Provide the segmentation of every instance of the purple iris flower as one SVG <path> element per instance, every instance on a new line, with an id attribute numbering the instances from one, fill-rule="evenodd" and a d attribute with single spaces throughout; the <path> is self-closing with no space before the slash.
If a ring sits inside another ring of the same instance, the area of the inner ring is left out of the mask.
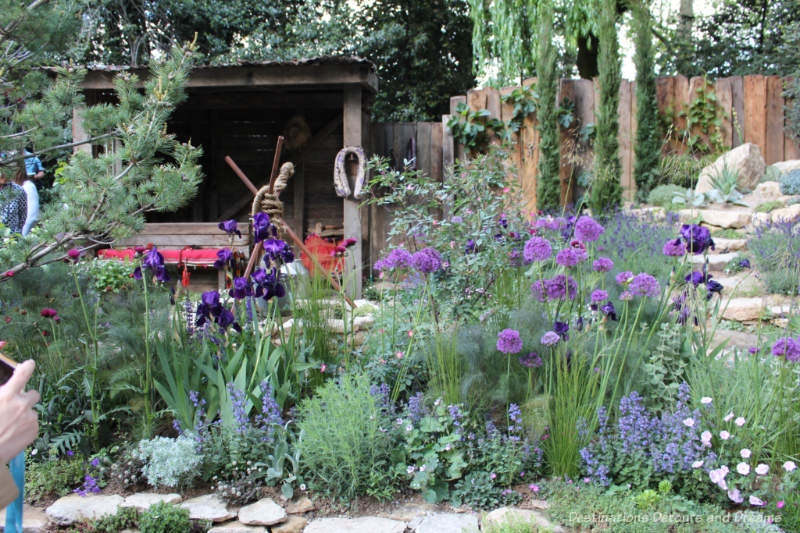
<path id="1" fill-rule="evenodd" d="M 712 277 L 704 273 L 696 271 L 693 272 L 686 276 L 685 279 L 686 281 L 692 283 L 696 287 L 703 283 L 706 283 Z"/>
<path id="2" fill-rule="evenodd" d="M 163 255 L 158 252 L 156 246 L 153 246 L 145 255 L 141 267 L 136 267 L 133 273 L 133 277 L 138 280 L 142 280 L 142 268 L 148 269 L 152 271 L 153 275 L 157 281 L 164 282 L 168 281 L 169 277 L 166 271 Z"/>
<path id="3" fill-rule="evenodd" d="M 689 251 L 695 254 L 703 254 L 709 247 L 714 250 L 715 246 L 710 234 L 710 230 L 708 228 L 694 224 L 685 224 L 681 226 L 680 234 L 686 244 Z"/>
<path id="4" fill-rule="evenodd" d="M 265 253 L 265 264 L 268 263 L 267 258 L 271 259 L 273 261 L 281 261 L 284 263 L 291 263 L 294 259 L 294 255 L 288 244 L 284 241 L 279 239 L 270 238 L 263 241 L 263 246 Z"/>
<path id="5" fill-rule="evenodd" d="M 255 270 L 252 276 L 257 285 L 255 291 L 255 296 L 268 300 L 274 297 L 282 298 L 285 294 L 285 287 L 280 283 L 278 270 L 272 268 L 268 273 L 263 267 Z"/>
<path id="6" fill-rule="evenodd" d="M 219 314 L 222 307 L 220 300 L 220 294 L 216 291 L 210 291 L 202 293 L 201 301 L 198 305 L 195 313 L 196 317 L 196 321 L 195 325 L 199 327 L 205 324 L 208 319 Z"/>
<path id="7" fill-rule="evenodd" d="M 244 298 L 253 294 L 252 288 L 248 280 L 242 277 L 236 277 L 233 281 L 233 285 L 229 292 L 229 295 L 236 300 L 240 300 Z"/>
<path id="8" fill-rule="evenodd" d="M 269 215 L 260 211 L 253 216 L 253 230 L 254 242 L 260 242 L 274 235 L 274 226 L 271 224 Z"/>
<path id="9" fill-rule="evenodd" d="M 570 330 L 568 323 L 556 321 L 554 324 L 553 330 L 565 341 L 569 339 L 568 331 Z"/>
<path id="10" fill-rule="evenodd" d="M 218 259 L 214 262 L 214 267 L 219 270 L 223 270 L 227 265 L 233 266 L 233 253 L 229 248 L 225 248 L 218 250 L 217 255 Z"/>
<path id="11" fill-rule="evenodd" d="M 707 299 L 710 299 L 714 293 L 721 293 L 723 286 L 722 284 L 714 280 L 709 279 L 706 284 L 707 294 Z"/>
<path id="12" fill-rule="evenodd" d="M 233 313 L 228 309 L 223 306 L 219 314 L 215 317 L 215 321 L 221 328 L 225 329 L 230 326 L 233 326 L 234 329 L 241 332 L 241 328 L 235 320 Z"/>
<path id="13" fill-rule="evenodd" d="M 238 226 L 236 221 L 232 219 L 226 221 L 220 222 L 218 226 L 220 230 L 225 232 L 230 235 L 237 234 L 240 238 L 242 233 L 238 230 Z"/>
<path id="14" fill-rule="evenodd" d="M 612 302 L 608 302 L 608 303 L 600 307 L 600 311 L 602 312 L 612 320 L 616 321 L 617 317 L 615 308 Z"/>
<path id="15" fill-rule="evenodd" d="M 475 252 L 477 248 L 477 244 L 476 243 L 473 239 L 469 239 L 466 244 L 465 249 L 465 253 L 473 253 Z"/>

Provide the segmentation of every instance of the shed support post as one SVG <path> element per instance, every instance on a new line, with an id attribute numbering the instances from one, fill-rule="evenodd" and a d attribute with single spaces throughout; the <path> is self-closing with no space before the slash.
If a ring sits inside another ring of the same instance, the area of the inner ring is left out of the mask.
<path id="1" fill-rule="evenodd" d="M 360 298 L 362 293 L 362 253 L 363 249 L 362 216 L 358 201 L 346 197 L 343 201 L 343 216 L 344 238 L 354 238 L 357 242 L 349 248 L 346 254 L 343 284 L 346 294 L 354 299 Z M 349 146 L 364 147 L 364 142 L 362 124 L 362 90 L 359 86 L 345 89 L 343 105 L 343 146 Z"/>
<path id="2" fill-rule="evenodd" d="M 82 115 L 85 109 L 83 106 L 77 106 L 73 108 L 72 131 L 73 142 L 80 142 L 88 140 L 89 136 L 83 126 L 83 119 Z M 73 148 L 73 153 L 84 152 L 92 156 L 92 146 L 89 142 L 85 144 L 78 145 Z"/>

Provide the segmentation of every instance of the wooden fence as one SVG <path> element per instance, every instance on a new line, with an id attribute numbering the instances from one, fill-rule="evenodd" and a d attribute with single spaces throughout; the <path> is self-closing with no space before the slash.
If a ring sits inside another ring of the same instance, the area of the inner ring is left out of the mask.
<path id="1" fill-rule="evenodd" d="M 800 159 L 800 146 L 785 133 L 783 85 L 789 78 L 756 75 L 722 78 L 710 83 L 701 77 L 687 78 L 683 76 L 661 77 L 656 81 L 659 112 L 672 126 L 674 132 L 684 131 L 687 126 L 686 113 L 691 102 L 702 92 L 713 92 L 719 112 L 723 145 L 733 147 L 748 141 L 759 146 L 767 164 L 790 159 Z M 464 157 L 464 148 L 454 145 L 452 135 L 446 125 L 450 115 L 445 115 L 440 122 L 374 124 L 372 130 L 372 152 L 392 157 L 396 168 L 402 167 L 403 160 L 415 156 L 417 168 L 429 174 L 432 179 L 442 179 L 445 168 L 458 158 Z M 565 79 L 559 82 L 558 101 L 571 100 L 577 124 L 561 135 L 561 196 L 564 201 L 571 201 L 576 177 L 591 166 L 591 149 L 579 137 L 580 128 L 595 123 L 598 99 L 597 80 Z M 633 173 L 635 162 L 636 112 L 636 83 L 623 80 L 620 87 L 619 114 L 619 142 L 622 173 L 620 177 L 626 199 L 632 198 L 635 191 Z M 517 169 L 526 207 L 534 211 L 536 204 L 536 178 L 539 155 L 539 137 L 535 114 L 525 118 L 521 130 L 513 137 L 516 142 L 511 155 L 511 161 Z M 471 90 L 466 95 L 451 97 L 451 115 L 459 103 L 465 103 L 473 110 L 487 109 L 493 117 L 506 121 L 512 117 L 513 107 L 502 102 L 502 96 L 511 92 L 515 86 L 500 89 L 488 88 Z M 678 152 L 686 148 L 679 140 L 672 140 L 669 145 L 670 150 Z M 528 85 L 536 82 L 532 79 L 523 83 Z"/>

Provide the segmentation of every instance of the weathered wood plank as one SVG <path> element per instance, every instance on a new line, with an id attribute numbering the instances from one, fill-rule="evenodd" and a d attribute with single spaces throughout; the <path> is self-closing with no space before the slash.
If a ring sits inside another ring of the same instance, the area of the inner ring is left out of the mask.
<path id="1" fill-rule="evenodd" d="M 521 166 L 521 154 L 520 131 L 512 133 L 511 138 L 512 145 L 509 150 L 509 154 L 507 168 L 508 181 L 515 181 L 519 187 L 522 184 L 519 180 L 519 174 Z M 516 87 L 504 87 L 498 92 L 501 98 L 500 115 L 500 119 L 506 123 L 513 119 L 513 110 L 514 106 L 510 103 L 502 102 L 502 97 L 506 96 L 514 91 Z"/>
<path id="2" fill-rule="evenodd" d="M 732 115 L 732 135 L 733 139 L 732 146 L 735 147 L 744 143 L 744 118 L 745 114 L 744 109 L 744 81 L 742 76 L 731 77 Z"/>
<path id="3" fill-rule="evenodd" d="M 217 222 L 195 222 L 179 223 L 165 222 L 163 223 L 146 223 L 139 234 L 156 235 L 226 235 L 218 226 Z"/>
<path id="4" fill-rule="evenodd" d="M 417 124 L 416 133 L 416 147 L 417 169 L 429 177 L 431 176 L 431 123 L 427 122 L 421 122 Z"/>
<path id="5" fill-rule="evenodd" d="M 537 127 L 536 114 L 532 114 L 524 119 L 520 133 L 521 149 L 520 181 L 523 200 L 523 208 L 531 214 L 535 214 L 537 205 L 537 168 L 539 156 L 539 133 Z M 537 79 L 533 78 L 524 81 L 524 86 L 534 85 Z"/>
<path id="6" fill-rule="evenodd" d="M 721 121 L 720 130 L 723 144 L 727 149 L 733 146 L 732 108 L 732 95 L 731 78 L 719 78 L 714 83 L 714 91 L 716 95 L 719 112 L 719 117 Z"/>
<path id="7" fill-rule="evenodd" d="M 484 89 L 486 97 L 486 108 L 489 112 L 492 118 L 501 119 L 501 110 L 500 93 L 498 89 L 490 87 Z"/>
<path id="8" fill-rule="evenodd" d="M 704 91 L 706 87 L 706 81 L 704 77 L 700 76 L 696 76 L 689 79 L 689 106 L 700 97 L 702 91 Z M 703 145 L 710 146 L 709 136 L 702 131 L 701 125 L 695 124 L 689 134 L 691 136 L 699 136 Z"/>
<path id="9" fill-rule="evenodd" d="M 201 234 L 197 235 L 189 234 L 173 235 L 163 234 L 145 234 L 132 235 L 126 238 L 117 240 L 114 244 L 115 247 L 145 246 L 149 244 L 159 247 L 171 248 L 198 247 L 219 248 L 231 246 L 231 240 L 229 236 L 223 233 L 219 235 L 215 235 Z M 246 236 L 234 241 L 233 246 L 239 246 L 246 247 Z"/>
<path id="10" fill-rule="evenodd" d="M 486 89 L 472 89 L 467 92 L 467 104 L 472 111 L 478 111 L 487 108 L 487 93 Z"/>
<path id="11" fill-rule="evenodd" d="M 629 199 L 633 200 L 638 189 L 635 173 L 636 163 L 636 145 L 638 126 L 637 116 L 638 112 L 638 108 L 636 94 L 637 83 L 635 81 L 630 83 L 631 102 L 630 117 L 630 147 L 629 145 L 631 175 L 630 180 L 631 180 L 632 188 Z"/>
<path id="12" fill-rule="evenodd" d="M 620 179 L 623 190 L 623 197 L 627 200 L 632 200 L 635 194 L 635 185 L 633 184 L 631 151 L 632 147 L 631 136 L 631 85 L 630 81 L 622 79 L 620 83 L 618 109 L 618 115 L 619 127 L 618 132 L 619 154 L 621 169 L 621 174 Z"/>
<path id="13" fill-rule="evenodd" d="M 675 111 L 674 124 L 675 131 L 679 138 L 679 146 L 676 147 L 679 152 L 685 151 L 686 147 L 686 134 L 687 124 L 686 113 L 688 113 L 689 95 L 689 80 L 684 76 L 674 76 L 674 95 L 673 106 Z"/>
<path id="14" fill-rule="evenodd" d="M 780 76 L 769 76 L 766 80 L 766 94 L 765 145 L 764 157 L 767 165 L 784 160 L 784 124 L 783 101 L 783 82 Z"/>
<path id="15" fill-rule="evenodd" d="M 575 80 L 574 90 L 575 94 L 576 116 L 578 120 L 580 129 L 595 123 L 594 106 L 594 86 L 592 80 L 584 79 Z M 592 152 L 588 144 L 579 143 L 575 155 L 577 162 L 573 173 L 577 178 L 581 173 L 590 171 L 592 167 Z M 573 198 L 580 192 L 577 188 L 577 180 L 575 179 L 576 189 L 573 193 Z"/>
<path id="16" fill-rule="evenodd" d="M 443 180 L 452 167 L 454 162 L 454 157 L 455 145 L 452 132 L 448 126 L 448 123 L 453 115 L 442 115 L 442 178 Z"/>
<path id="17" fill-rule="evenodd" d="M 787 124 L 784 124 L 784 158 L 787 160 L 800 159 L 800 142 L 792 137 L 786 129 Z M 783 81 L 786 84 L 793 81 L 793 77 L 785 77 Z M 785 105 L 789 105 L 790 100 L 785 100 Z"/>
<path id="18" fill-rule="evenodd" d="M 350 247 L 345 258 L 345 273 L 343 279 L 344 290 L 353 299 L 361 297 L 362 289 L 362 260 L 363 242 L 361 212 L 358 201 L 347 198 L 343 200 L 343 216 L 344 238 L 352 238 L 356 240 L 355 244 Z M 362 128 L 362 91 L 360 87 L 345 89 L 343 116 L 343 141 L 345 146 L 362 146 L 364 142 Z"/>
<path id="19" fill-rule="evenodd" d="M 458 104 L 467 104 L 467 96 L 459 96 L 450 97 L 450 115 L 459 118 L 461 118 L 457 110 Z M 454 159 L 457 161 L 466 161 L 466 152 L 462 144 L 456 142 L 454 145 Z"/>
<path id="20" fill-rule="evenodd" d="M 430 163 L 430 176 L 432 180 L 441 182 L 443 178 L 443 153 L 442 149 L 443 143 L 443 127 L 442 123 L 434 123 L 431 124 Z"/>
<path id="21" fill-rule="evenodd" d="M 761 75 L 754 75 L 752 76 L 745 76 L 743 80 L 744 90 L 744 134 L 745 142 L 750 142 L 756 144 L 761 150 L 762 154 L 765 154 L 766 142 L 766 100 L 767 96 L 766 83 L 766 78 Z"/>

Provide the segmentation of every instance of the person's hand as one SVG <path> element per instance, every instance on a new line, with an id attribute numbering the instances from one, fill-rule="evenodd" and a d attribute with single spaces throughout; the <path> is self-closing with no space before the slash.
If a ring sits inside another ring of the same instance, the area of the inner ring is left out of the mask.
<path id="1" fill-rule="evenodd" d="M 25 387 L 35 369 L 35 363 L 30 360 L 17 366 L 14 373 L 5 385 L 0 386 L 0 464 L 6 464 L 33 442 L 38 433 L 38 419 L 33 407 L 40 399 L 39 393 L 35 390 L 25 391 Z"/>

